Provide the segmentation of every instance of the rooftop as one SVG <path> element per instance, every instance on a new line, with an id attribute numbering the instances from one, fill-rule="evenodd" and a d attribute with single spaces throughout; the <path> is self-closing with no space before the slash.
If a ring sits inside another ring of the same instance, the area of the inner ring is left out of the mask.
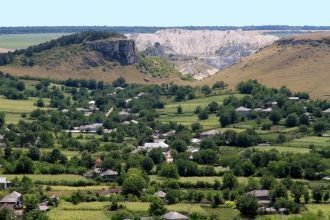
<path id="1" fill-rule="evenodd" d="M 4 197 L 0 200 L 0 203 L 16 203 L 17 199 L 22 196 L 22 194 L 15 191 L 13 191 L 13 192 Z"/>

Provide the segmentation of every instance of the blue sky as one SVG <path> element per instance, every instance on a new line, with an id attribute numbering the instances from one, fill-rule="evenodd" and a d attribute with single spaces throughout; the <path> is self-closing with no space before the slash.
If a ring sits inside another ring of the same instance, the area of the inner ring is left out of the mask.
<path id="1" fill-rule="evenodd" d="M 216 26 L 231 25 L 235 26 L 277 24 L 290 25 L 330 25 L 330 0 L 94 0 L 90 1 L 84 0 L 1 0 L 0 26 L 38 26 L 45 25 L 49 26 L 62 25 L 98 25 L 121 26 L 204 26 Z"/>

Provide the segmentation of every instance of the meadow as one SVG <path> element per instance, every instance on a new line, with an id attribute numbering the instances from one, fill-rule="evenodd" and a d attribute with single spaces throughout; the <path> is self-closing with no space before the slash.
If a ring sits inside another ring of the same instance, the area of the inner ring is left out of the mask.
<path id="1" fill-rule="evenodd" d="M 32 97 L 26 100 L 13 100 L 7 99 L 3 96 L 0 96 L 0 112 L 5 112 L 6 116 L 5 120 L 7 124 L 14 123 L 12 124 L 17 124 L 19 120 L 23 119 L 21 118 L 23 113 L 27 114 L 38 108 L 35 104 L 37 102 L 37 98 Z M 50 100 L 48 99 L 43 99 L 46 105 L 48 105 Z M 48 109 L 46 108 L 45 108 L 43 109 Z"/>
<path id="2" fill-rule="evenodd" d="M 204 108 L 213 101 L 221 104 L 225 98 L 230 95 L 216 95 L 212 96 L 209 96 L 201 98 L 197 98 L 192 100 L 188 100 L 179 102 L 175 102 L 171 100 L 167 100 L 167 104 L 166 104 L 164 109 L 159 109 L 160 118 L 158 119 L 162 122 L 174 121 L 184 125 L 190 126 L 194 122 L 198 122 L 202 124 L 204 129 L 208 129 L 219 128 L 220 124 L 217 116 L 213 114 L 210 114 L 208 120 L 199 120 L 197 115 L 194 112 L 197 106 Z M 183 114 L 177 114 L 177 106 L 181 106 L 183 110 Z M 235 96 L 241 96 L 236 94 Z"/>
<path id="3" fill-rule="evenodd" d="M 29 46 L 38 44 L 54 39 L 58 38 L 64 35 L 64 33 L 38 33 L 36 34 L 8 34 L 0 35 L 0 48 L 4 48 L 13 50 L 18 49 L 23 49 L 28 47 Z"/>

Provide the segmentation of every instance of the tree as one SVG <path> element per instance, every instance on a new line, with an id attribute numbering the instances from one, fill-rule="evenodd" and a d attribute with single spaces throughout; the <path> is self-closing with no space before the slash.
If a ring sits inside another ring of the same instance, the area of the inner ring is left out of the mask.
<path id="1" fill-rule="evenodd" d="M 226 85 L 223 81 L 218 81 L 214 83 L 212 87 L 214 89 L 225 89 Z"/>
<path id="2" fill-rule="evenodd" d="M 299 182 L 294 182 L 290 189 L 291 192 L 294 198 L 294 200 L 296 203 L 300 203 L 300 200 L 301 198 L 304 194 L 306 189 L 305 188 L 303 184 Z"/>
<path id="3" fill-rule="evenodd" d="M 154 167 L 154 163 L 152 159 L 150 157 L 146 157 L 142 162 L 142 167 L 146 172 L 150 172 L 153 168 Z"/>
<path id="4" fill-rule="evenodd" d="M 269 190 L 272 186 L 273 185 L 277 182 L 276 181 L 275 177 L 272 176 L 268 174 L 266 174 L 262 176 L 260 180 L 260 182 L 262 189 L 267 189 Z"/>
<path id="5" fill-rule="evenodd" d="M 201 131 L 202 131 L 203 127 L 199 122 L 193 122 L 191 125 L 191 127 L 192 131 L 197 133 Z"/>
<path id="6" fill-rule="evenodd" d="M 39 200 L 39 196 L 35 193 L 31 193 L 33 194 L 25 194 L 24 197 L 24 204 L 26 208 L 26 211 L 28 211 L 36 209 L 38 206 Z"/>
<path id="7" fill-rule="evenodd" d="M 258 209 L 259 205 L 257 200 L 254 196 L 248 195 L 243 195 L 238 201 L 238 208 L 240 212 L 243 216 L 252 217 L 252 218 L 258 214 Z"/>
<path id="8" fill-rule="evenodd" d="M 221 195 L 222 194 L 216 193 L 214 195 L 213 193 L 212 200 L 212 207 L 215 208 L 219 207 L 219 205 L 223 204 L 223 199 Z"/>
<path id="9" fill-rule="evenodd" d="M 208 111 L 206 109 L 202 109 L 198 114 L 198 115 L 199 120 L 204 120 L 208 119 L 209 115 Z"/>
<path id="10" fill-rule="evenodd" d="M 273 123 L 274 125 L 278 124 L 281 119 L 281 114 L 278 110 L 274 110 L 272 111 L 271 112 L 269 118 Z"/>
<path id="11" fill-rule="evenodd" d="M 221 125 L 221 127 L 225 127 L 230 124 L 231 124 L 231 118 L 229 114 L 225 112 L 221 114 L 219 118 L 219 121 Z"/>
<path id="12" fill-rule="evenodd" d="M 172 163 L 168 164 L 163 164 L 160 169 L 159 171 L 159 175 L 163 177 L 170 178 L 178 179 L 179 178 L 178 169 L 176 165 Z"/>
<path id="13" fill-rule="evenodd" d="M 179 200 L 180 195 L 180 191 L 176 190 L 169 190 L 166 194 L 166 198 L 165 196 L 166 202 L 167 200 L 169 204 L 174 204 L 178 202 Z"/>
<path id="14" fill-rule="evenodd" d="M 293 127 L 297 126 L 299 122 L 297 114 L 293 113 L 289 115 L 287 116 L 289 117 L 287 117 L 285 122 L 287 127 Z"/>
<path id="15" fill-rule="evenodd" d="M 325 131 L 327 126 L 325 122 L 323 121 L 319 121 L 315 123 L 313 127 L 313 128 L 315 132 L 315 133 L 320 134 Z"/>
<path id="16" fill-rule="evenodd" d="M 287 198 L 287 189 L 282 183 L 278 183 L 271 191 L 271 197 L 272 201 L 276 201 L 279 198 Z"/>
<path id="17" fill-rule="evenodd" d="M 171 145 L 171 147 L 175 149 L 177 152 L 181 153 L 186 151 L 187 149 L 187 143 L 183 140 L 174 140 Z"/>
<path id="18" fill-rule="evenodd" d="M 164 214 L 165 214 L 166 210 L 164 202 L 160 199 L 158 198 L 154 198 L 150 204 L 149 209 L 149 214 L 152 216 L 160 216 Z"/>
<path id="19" fill-rule="evenodd" d="M 43 99 L 39 98 L 36 103 L 36 106 L 41 108 L 45 107 L 45 103 L 44 103 Z"/>
<path id="20" fill-rule="evenodd" d="M 125 78 L 121 76 L 122 77 L 120 77 L 113 81 L 113 83 L 112 83 L 114 87 L 126 87 L 127 83 L 126 85 L 126 81 Z"/>
<path id="21" fill-rule="evenodd" d="M 30 158 L 23 155 L 22 155 L 17 162 L 15 169 L 15 173 L 33 173 L 33 162 Z"/>
<path id="22" fill-rule="evenodd" d="M 5 113 L 4 112 L 0 112 L 0 128 L 2 128 L 5 124 Z"/>
<path id="23" fill-rule="evenodd" d="M 205 86 L 202 86 L 201 90 L 203 94 L 208 95 L 212 92 L 209 86 L 207 85 L 203 85 Z"/>
<path id="24" fill-rule="evenodd" d="M 210 103 L 207 108 L 209 109 L 207 110 L 211 113 L 216 113 L 218 109 L 219 106 L 217 102 L 214 101 Z"/>
<path id="25" fill-rule="evenodd" d="M 312 191 L 312 197 L 315 201 L 316 203 L 320 203 L 322 201 L 323 193 L 323 188 L 319 186 L 317 186 L 313 188 Z"/>
<path id="26" fill-rule="evenodd" d="M 213 149 L 217 147 L 215 141 L 214 143 L 213 139 L 209 138 L 205 138 L 201 141 L 200 146 L 200 148 L 203 149 Z"/>
<path id="27" fill-rule="evenodd" d="M 28 155 L 32 160 L 37 161 L 40 159 L 40 155 L 41 155 L 40 151 L 38 147 L 31 147 L 29 150 Z"/>
<path id="28" fill-rule="evenodd" d="M 224 174 L 223 179 L 223 188 L 227 188 L 231 189 L 235 188 L 238 184 L 238 181 L 236 177 L 233 173 L 229 172 L 228 172 Z"/>
<path id="29" fill-rule="evenodd" d="M 138 175 L 132 175 L 131 177 L 125 178 L 122 186 L 122 190 L 124 195 L 132 194 L 133 195 L 140 196 L 140 195 L 145 187 L 146 186 L 146 182 L 145 182 L 144 178 Z"/>
<path id="30" fill-rule="evenodd" d="M 161 149 L 157 148 L 158 149 L 153 149 L 148 153 L 150 154 L 148 154 L 151 159 L 152 159 L 155 164 L 160 164 L 164 161 L 164 157 L 163 153 Z"/>
<path id="31" fill-rule="evenodd" d="M 183 112 L 182 106 L 180 104 L 177 108 L 177 114 L 182 114 Z"/>

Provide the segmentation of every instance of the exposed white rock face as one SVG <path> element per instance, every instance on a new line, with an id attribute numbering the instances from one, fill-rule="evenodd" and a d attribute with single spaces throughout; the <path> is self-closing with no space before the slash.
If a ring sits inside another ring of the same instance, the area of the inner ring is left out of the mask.
<path id="1" fill-rule="evenodd" d="M 279 38 L 271 35 L 263 35 L 262 33 L 253 31 L 244 31 L 240 30 L 222 31 L 196 30 L 196 31 L 177 29 L 160 30 L 153 34 L 141 34 L 129 35 L 136 41 L 138 50 L 143 51 L 148 48 L 154 46 L 157 41 L 166 48 L 166 53 L 173 53 L 177 55 L 196 56 L 213 55 L 221 48 L 231 46 L 240 46 L 245 48 L 258 49 L 272 43 Z"/>
<path id="2" fill-rule="evenodd" d="M 128 35 L 128 37 L 135 40 L 138 51 L 147 51 L 153 55 L 164 56 L 171 58 L 176 65 L 178 70 L 185 74 L 193 74 L 196 79 L 201 79 L 213 74 L 219 70 L 239 61 L 242 57 L 246 56 L 258 50 L 259 49 L 271 44 L 279 38 L 272 35 L 266 35 L 261 32 L 255 31 L 244 31 L 240 30 L 222 31 L 198 30 L 169 29 L 167 30 L 162 30 L 155 33 L 139 34 L 134 34 Z"/>

